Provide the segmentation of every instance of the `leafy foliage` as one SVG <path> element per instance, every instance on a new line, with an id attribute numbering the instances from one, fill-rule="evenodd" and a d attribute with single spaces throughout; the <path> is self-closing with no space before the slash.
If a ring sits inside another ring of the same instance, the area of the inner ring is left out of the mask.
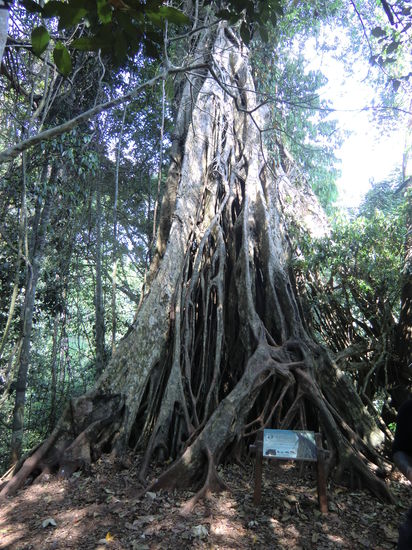
<path id="1" fill-rule="evenodd" d="M 87 51 L 101 50 L 103 54 L 110 55 L 113 61 L 120 65 L 124 64 L 127 58 L 131 58 L 142 49 L 146 55 L 155 59 L 160 57 L 163 43 L 163 32 L 166 22 L 176 26 L 188 25 L 191 19 L 182 11 L 170 5 L 165 5 L 163 0 L 151 0 L 147 3 L 136 0 L 89 0 L 85 2 L 77 0 L 51 0 L 45 4 L 29 0 L 22 0 L 18 2 L 30 13 L 35 14 L 43 19 L 58 19 L 58 31 L 74 30 L 73 36 L 70 40 L 70 48 Z M 209 0 L 203 4 L 210 7 L 218 19 L 227 20 L 231 25 L 240 22 L 239 31 L 243 41 L 248 45 L 252 37 L 254 30 L 258 29 L 263 40 L 268 41 L 269 37 L 266 27 L 269 20 L 275 26 L 278 18 L 283 12 L 281 0 L 228 0 L 221 9 L 220 2 Z M 35 55 L 41 55 L 47 47 L 52 37 L 44 27 L 37 27 L 32 33 L 32 45 Z M 54 57 L 57 67 L 66 77 L 71 69 L 67 59 L 68 51 L 62 52 L 61 42 L 57 42 L 54 47 Z"/>
<path id="2" fill-rule="evenodd" d="M 44 4 L 35 2 L 31 0 L 23 0 L 19 3 L 29 12 L 33 13 L 45 19 L 58 19 L 58 31 L 65 31 L 74 29 L 74 34 L 69 47 L 80 50 L 93 51 L 101 50 L 104 54 L 109 55 L 119 64 L 124 63 L 129 55 L 133 57 L 142 47 L 147 55 L 157 58 L 161 51 L 160 47 L 163 41 L 163 29 L 166 22 L 176 25 L 186 25 L 189 21 L 188 17 L 181 11 L 171 6 L 164 6 L 162 0 L 152 0 L 148 2 L 133 1 L 89 0 L 84 2 L 77 0 L 52 0 Z M 54 47 L 54 58 L 57 66 L 63 75 L 67 76 L 71 70 L 68 51 L 58 40 Z M 32 35 L 32 42 L 33 50 L 38 56 L 45 50 L 51 38 L 45 27 L 37 27 Z"/>
<path id="3" fill-rule="evenodd" d="M 384 182 L 377 185 L 369 192 L 357 213 L 350 217 L 342 214 L 336 215 L 330 236 L 326 239 L 314 241 L 306 239 L 300 241 L 302 248 L 297 254 L 295 264 L 298 271 L 299 287 L 305 297 L 305 306 L 310 314 L 312 325 L 320 340 L 335 352 L 337 360 L 356 382 L 359 392 L 371 401 L 387 390 L 395 351 L 395 327 L 399 317 L 401 278 L 405 232 L 405 202 L 397 192 L 394 184 Z"/>
<path id="4" fill-rule="evenodd" d="M 269 37 L 267 27 L 269 22 L 272 26 L 276 26 L 279 16 L 283 15 L 283 10 L 282 3 L 278 0 L 229 0 L 225 5 L 224 9 L 217 11 L 216 16 L 221 19 L 226 20 L 233 25 L 240 22 L 239 32 L 244 43 L 248 46 L 253 36 L 253 31 L 257 29 L 263 41 L 268 43 Z"/>
<path id="5" fill-rule="evenodd" d="M 319 98 L 319 91 L 327 81 L 321 72 L 308 71 L 304 51 L 304 45 L 310 26 L 314 25 L 314 34 L 320 20 L 314 20 L 312 12 L 304 14 L 293 10 L 282 21 L 276 29 L 268 26 L 269 42 L 274 45 L 270 48 L 258 41 L 253 46 L 253 61 L 257 86 L 263 102 L 268 103 L 270 110 L 270 121 L 265 132 L 265 139 L 275 163 L 280 164 L 287 172 L 291 166 L 297 164 L 325 208 L 330 210 L 337 196 L 336 180 L 339 174 L 336 158 L 334 152 L 341 142 L 341 133 L 338 131 L 336 121 L 330 119 L 329 104 Z M 296 32 L 295 21 L 298 16 L 307 18 L 304 31 Z"/>

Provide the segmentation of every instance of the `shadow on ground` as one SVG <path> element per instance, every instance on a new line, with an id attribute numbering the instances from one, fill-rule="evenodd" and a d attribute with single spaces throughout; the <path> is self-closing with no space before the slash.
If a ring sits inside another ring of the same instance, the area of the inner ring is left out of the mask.
<path id="1" fill-rule="evenodd" d="M 188 491 L 149 493 L 139 498 L 140 487 L 137 479 L 138 463 L 126 470 L 120 470 L 105 456 L 93 468 L 92 476 L 76 475 L 69 480 L 50 479 L 42 484 L 27 486 L 16 495 L 3 502 L 0 513 L 0 548 L 14 550 L 46 550 L 69 549 L 83 550 L 124 549 L 139 550 L 192 549 L 248 549 L 252 548 L 285 549 L 355 549 L 392 550 L 396 547 L 397 527 L 404 511 L 409 505 L 410 487 L 397 476 L 389 482 L 397 500 L 397 505 L 382 504 L 366 491 L 354 491 L 338 486 L 329 487 L 329 514 L 323 517 L 318 509 L 315 477 L 310 467 L 301 468 L 291 463 L 280 463 L 273 461 L 264 464 L 262 503 L 257 508 L 253 503 L 253 462 L 242 467 L 231 465 L 221 467 L 219 472 L 231 490 L 199 503 L 190 515 L 182 515 L 182 506 L 193 494 Z"/>

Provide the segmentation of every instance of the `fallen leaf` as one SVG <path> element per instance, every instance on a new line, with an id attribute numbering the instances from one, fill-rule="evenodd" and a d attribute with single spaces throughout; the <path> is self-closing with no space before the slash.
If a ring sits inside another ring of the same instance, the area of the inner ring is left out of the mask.
<path id="1" fill-rule="evenodd" d="M 312 538 L 311 540 L 313 544 L 316 544 L 318 542 L 319 538 L 319 534 L 317 533 L 313 533 Z"/>
<path id="2" fill-rule="evenodd" d="M 136 524 L 135 526 L 135 522 L 132 524 L 128 522 L 125 522 L 125 525 L 126 529 L 133 530 L 137 531 L 140 530 L 140 525 Z"/>
<path id="3" fill-rule="evenodd" d="M 398 538 L 398 530 L 393 527 L 394 526 L 388 525 L 383 525 L 382 528 L 384 532 L 385 536 L 385 539 L 391 542 L 397 542 Z"/>
<path id="4" fill-rule="evenodd" d="M 52 518 L 46 518 L 42 523 L 42 528 L 48 528 L 46 527 L 51 526 L 56 527 L 57 525 L 54 519 Z"/>
<path id="5" fill-rule="evenodd" d="M 201 539 L 208 537 L 208 529 L 203 525 L 192 526 L 191 532 L 194 537 Z"/>
<path id="6" fill-rule="evenodd" d="M 259 524 L 258 523 L 258 522 L 254 520 L 250 520 L 252 521 L 249 521 L 247 525 L 249 529 L 250 528 L 253 529 L 257 528 Z"/>

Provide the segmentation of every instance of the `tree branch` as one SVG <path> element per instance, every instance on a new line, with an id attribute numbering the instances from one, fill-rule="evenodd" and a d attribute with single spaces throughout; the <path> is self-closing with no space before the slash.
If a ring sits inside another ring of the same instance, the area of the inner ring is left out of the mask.
<path id="1" fill-rule="evenodd" d="M 51 139 L 71 130 L 79 124 L 89 119 L 95 115 L 108 110 L 125 102 L 131 100 L 141 91 L 145 88 L 153 85 L 165 77 L 164 73 L 169 74 L 175 74 L 191 70 L 203 69 L 209 66 L 203 63 L 185 67 L 173 67 L 163 72 L 161 72 L 156 76 L 135 88 L 130 92 L 120 97 L 97 105 L 74 118 L 56 127 L 46 130 L 20 142 L 13 146 L 0 152 L 0 163 L 11 161 L 24 151 L 33 146 L 43 141 Z"/>

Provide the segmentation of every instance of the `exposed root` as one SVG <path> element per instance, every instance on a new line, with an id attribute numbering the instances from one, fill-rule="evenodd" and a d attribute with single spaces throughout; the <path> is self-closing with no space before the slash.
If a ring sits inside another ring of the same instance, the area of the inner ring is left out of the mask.
<path id="1" fill-rule="evenodd" d="M 56 440 L 59 434 L 59 426 L 57 426 L 49 437 L 41 446 L 37 448 L 35 452 L 25 460 L 21 468 L 8 482 L 2 489 L 0 493 L 0 499 L 14 493 L 23 485 L 26 480 L 39 464 Z"/>
<path id="2" fill-rule="evenodd" d="M 210 498 L 211 494 L 227 490 L 229 490 L 227 485 L 222 480 L 217 473 L 214 459 L 210 450 L 206 449 L 208 460 L 208 465 L 206 478 L 203 485 L 191 499 L 185 503 L 181 510 L 182 515 L 189 515 L 193 510 L 198 501 L 205 498 Z"/>
<path id="3" fill-rule="evenodd" d="M 119 395 L 101 396 L 90 394 L 73 400 L 67 407 L 52 433 L 23 463 L 17 472 L 0 491 L 0 498 L 14 493 L 22 486 L 29 476 L 40 477 L 40 481 L 45 474 L 58 472 L 61 477 L 69 477 L 78 469 L 88 470 L 92 460 L 96 460 L 102 452 L 105 445 L 119 429 L 120 412 L 122 401 Z"/>
<path id="4" fill-rule="evenodd" d="M 304 388 L 307 399 L 313 402 L 319 412 L 321 425 L 328 441 L 329 448 L 334 449 L 337 454 L 336 459 L 339 465 L 338 472 L 338 476 L 346 469 L 350 472 L 355 471 L 359 477 L 360 483 L 365 486 L 374 494 L 383 501 L 394 502 L 393 497 L 388 487 L 380 478 L 376 476 L 376 466 L 372 461 L 368 460 L 362 452 L 364 445 L 355 438 L 350 441 L 346 438 L 340 429 L 328 407 L 327 403 L 315 381 L 304 371 L 298 369 L 297 373 L 301 382 L 301 386 Z M 376 453 L 375 458 L 381 458 Z"/>
<path id="5" fill-rule="evenodd" d="M 161 489 L 172 490 L 178 487 L 191 487 L 194 483 L 193 474 L 199 471 L 193 468 L 193 463 L 187 461 L 186 453 L 181 457 L 164 472 L 159 479 L 152 483 L 145 491 L 156 491 Z M 216 468 L 216 461 L 211 450 L 207 446 L 202 453 L 207 459 L 207 466 L 206 475 L 203 483 L 196 493 L 183 507 L 181 512 L 185 515 L 190 514 L 197 502 L 204 498 L 209 498 L 212 493 L 220 492 L 229 489 L 217 473 Z"/>

